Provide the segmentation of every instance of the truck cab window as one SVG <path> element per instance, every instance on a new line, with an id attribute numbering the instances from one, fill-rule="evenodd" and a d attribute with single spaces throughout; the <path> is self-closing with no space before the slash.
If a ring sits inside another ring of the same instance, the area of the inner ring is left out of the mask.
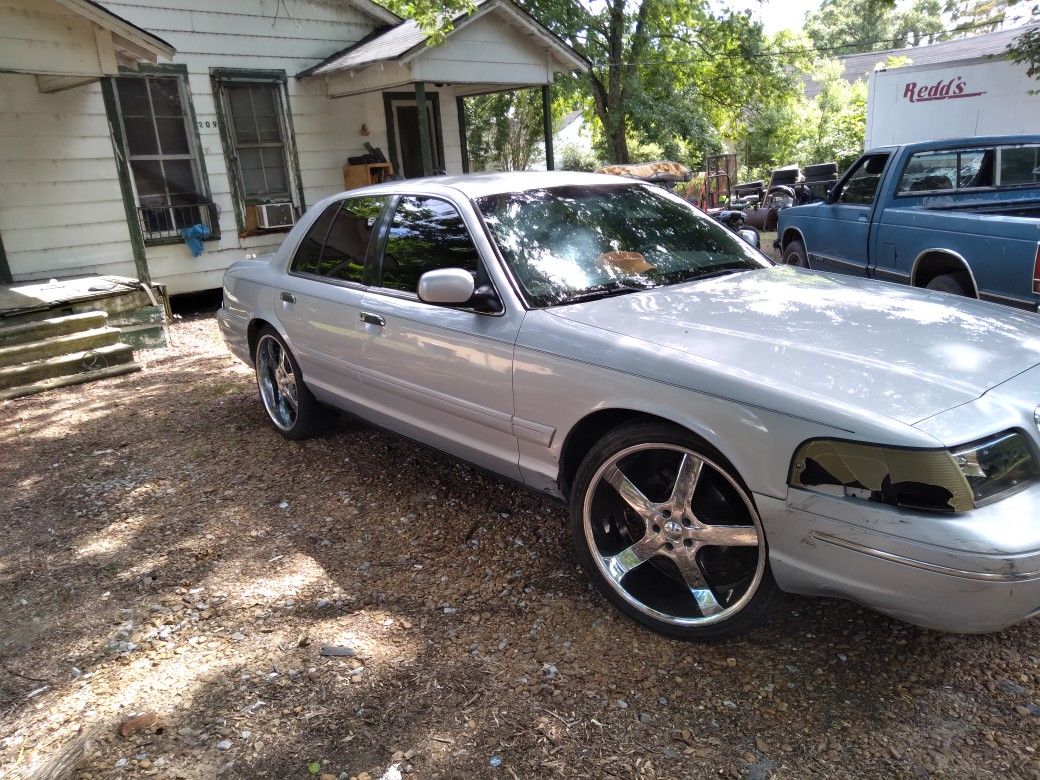
<path id="1" fill-rule="evenodd" d="M 1001 149 L 1000 162 L 1000 185 L 1014 185 L 1035 184 L 1040 181 L 1040 146 L 1023 146 L 1021 147 L 1006 147 Z"/>
<path id="2" fill-rule="evenodd" d="M 841 204 L 867 206 L 872 204 L 888 158 L 888 154 L 878 154 L 864 157 L 856 165 L 851 175 L 844 183 L 836 201 Z"/>
<path id="3" fill-rule="evenodd" d="M 924 152 L 913 155 L 907 165 L 900 179 L 898 190 L 899 195 L 939 192 L 946 190 L 978 188 L 994 186 L 995 149 L 966 149 L 962 150 L 944 150 Z"/>

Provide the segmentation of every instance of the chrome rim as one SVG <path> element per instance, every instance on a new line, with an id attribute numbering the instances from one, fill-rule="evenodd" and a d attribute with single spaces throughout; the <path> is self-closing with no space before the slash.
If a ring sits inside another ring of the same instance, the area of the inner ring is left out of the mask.
<path id="1" fill-rule="evenodd" d="M 756 592 L 764 574 L 766 559 L 765 539 L 758 514 L 745 491 L 724 469 L 692 450 L 677 445 L 654 443 L 625 448 L 602 464 L 593 477 L 585 497 L 583 515 L 586 539 L 595 564 L 612 589 L 629 604 L 646 615 L 676 626 L 701 626 L 725 621 L 744 608 Z"/>
<path id="2" fill-rule="evenodd" d="M 268 334 L 261 338 L 257 348 L 256 371 L 260 392 L 265 408 L 274 424 L 282 430 L 290 430 L 296 422 L 298 411 L 298 398 L 297 379 L 287 351 L 278 340 Z"/>

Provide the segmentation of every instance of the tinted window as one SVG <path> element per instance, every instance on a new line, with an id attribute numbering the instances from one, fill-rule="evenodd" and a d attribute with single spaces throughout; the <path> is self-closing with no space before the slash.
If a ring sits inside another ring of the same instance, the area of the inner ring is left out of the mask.
<path id="1" fill-rule="evenodd" d="M 478 205 L 501 253 L 524 290 L 526 299 L 534 306 L 549 306 L 609 294 L 620 294 L 732 272 L 760 269 L 768 264 L 761 255 L 716 221 L 696 212 L 692 207 L 654 187 L 623 185 L 583 185 L 500 194 L 479 198 Z"/>
<path id="2" fill-rule="evenodd" d="M 318 217 L 302 241 L 298 249 L 291 268 L 292 272 L 318 274 L 322 249 L 328 232 L 334 217 L 342 204 L 338 202 L 327 207 L 325 211 Z"/>
<path id="3" fill-rule="evenodd" d="M 838 202 L 853 205 L 863 205 L 868 206 L 872 204 L 884 170 L 889 155 L 872 155 L 863 159 L 857 164 L 851 177 L 846 181 L 838 198 Z"/>
<path id="4" fill-rule="evenodd" d="M 945 150 L 919 153 L 912 156 L 901 177 L 898 189 L 899 194 L 906 194 L 993 186 L 994 149 L 974 149 L 970 150 Z"/>
<path id="5" fill-rule="evenodd" d="M 1031 146 L 1027 147 L 1006 147 L 1001 150 L 1000 181 L 1002 185 L 1034 184 L 1040 181 L 1040 147 Z"/>
<path id="6" fill-rule="evenodd" d="M 478 269 L 478 254 L 462 218 L 450 203 L 436 198 L 408 196 L 401 198 L 396 208 L 387 240 L 382 265 L 382 286 L 415 293 L 421 274 L 439 268 L 456 267 L 466 269 L 476 274 Z"/>
<path id="7" fill-rule="evenodd" d="M 345 200 L 328 231 L 318 270 L 322 276 L 348 281 L 362 282 L 368 245 L 384 202 L 386 198 L 363 197 Z"/>

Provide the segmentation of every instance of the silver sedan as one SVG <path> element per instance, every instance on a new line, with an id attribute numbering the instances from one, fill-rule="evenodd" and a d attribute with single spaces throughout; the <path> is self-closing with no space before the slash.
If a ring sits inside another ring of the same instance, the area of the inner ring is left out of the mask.
<path id="1" fill-rule="evenodd" d="M 326 428 L 332 409 L 346 411 L 567 503 L 578 559 L 603 594 L 625 613 L 657 631 L 687 639 L 718 639 L 749 630 L 766 618 L 782 592 L 845 597 L 918 625 L 961 632 L 997 631 L 1040 609 L 1040 439 L 1036 411 L 1040 395 L 1040 318 L 978 301 L 772 264 L 747 244 L 676 197 L 652 186 L 600 175 L 549 173 L 443 177 L 389 183 L 338 194 L 312 206 L 272 256 L 237 263 L 227 272 L 219 323 L 230 349 L 255 369 L 261 400 L 275 428 L 295 440 Z"/>

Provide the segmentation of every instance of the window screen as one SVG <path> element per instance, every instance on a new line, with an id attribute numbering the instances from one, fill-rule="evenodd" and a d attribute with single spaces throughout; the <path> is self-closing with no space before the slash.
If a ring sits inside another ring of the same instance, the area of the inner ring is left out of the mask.
<path id="1" fill-rule="evenodd" d="M 133 177 L 143 229 L 147 239 L 176 237 L 178 230 L 201 222 L 214 229 L 209 223 L 209 210 L 199 206 L 208 202 L 199 179 L 196 151 L 189 130 L 186 94 L 182 92 L 181 80 L 176 77 L 157 77 L 121 76 L 115 79 L 117 103 L 123 127 L 128 160 Z"/>
<path id="2" fill-rule="evenodd" d="M 223 83 L 238 177 L 243 196 L 248 204 L 291 200 L 291 192 L 281 99 L 281 83 L 233 82 Z"/>
<path id="3" fill-rule="evenodd" d="M 362 282 L 368 245 L 386 198 L 362 197 L 345 200 L 328 233 L 322 253 L 318 272 L 323 276 L 347 281 Z"/>
<path id="4" fill-rule="evenodd" d="M 449 202 L 435 198 L 406 196 L 399 201 L 391 225 L 382 262 L 382 286 L 415 293 L 421 274 L 439 268 L 458 267 L 477 273 L 479 263 L 477 250 L 460 215 Z"/>
<path id="5" fill-rule="evenodd" d="M 291 267 L 292 272 L 312 274 L 318 275 L 323 246 L 330 227 L 342 204 L 338 202 L 329 206 L 316 220 L 301 242 Z"/>

